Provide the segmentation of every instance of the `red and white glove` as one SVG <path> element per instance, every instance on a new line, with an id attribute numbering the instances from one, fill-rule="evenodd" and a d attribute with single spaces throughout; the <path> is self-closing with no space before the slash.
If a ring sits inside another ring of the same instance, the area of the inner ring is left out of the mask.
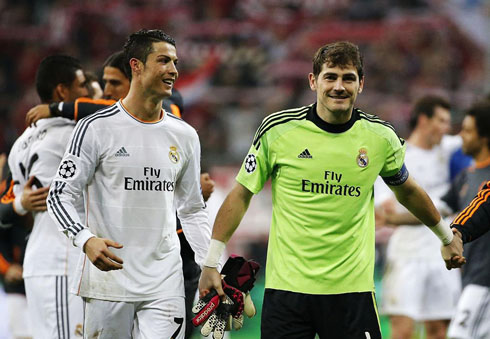
<path id="1" fill-rule="evenodd" d="M 207 336 L 213 332 L 213 338 L 218 339 L 222 338 L 225 330 L 231 330 L 231 327 L 238 331 L 243 325 L 243 312 L 249 317 L 253 317 L 256 313 L 256 309 L 251 298 L 249 293 L 256 279 L 256 275 L 260 267 L 255 261 L 247 260 L 242 257 L 236 256 L 231 256 L 225 264 L 221 272 L 222 278 L 222 285 L 226 296 L 224 301 L 220 301 L 216 291 L 214 290 L 199 300 L 192 310 L 196 315 L 192 321 L 194 326 L 202 325 L 201 334 Z"/>

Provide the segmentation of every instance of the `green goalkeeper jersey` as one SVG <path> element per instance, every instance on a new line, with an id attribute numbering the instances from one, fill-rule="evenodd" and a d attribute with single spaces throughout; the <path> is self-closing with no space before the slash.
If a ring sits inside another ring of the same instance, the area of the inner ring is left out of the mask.
<path id="1" fill-rule="evenodd" d="M 266 288 L 276 289 L 311 294 L 333 294 L 374 291 L 375 233 L 373 186 L 378 174 L 392 185 L 401 184 L 407 179 L 408 173 L 403 165 L 405 150 L 404 141 L 398 137 L 391 125 L 375 116 L 355 109 L 349 122 L 339 125 L 329 124 L 319 118 L 316 112 L 316 104 L 274 113 L 265 118 L 256 133 L 251 147 L 235 180 L 254 193 L 260 192 L 267 180 L 271 177 L 273 209 L 270 231 L 266 273 Z"/>

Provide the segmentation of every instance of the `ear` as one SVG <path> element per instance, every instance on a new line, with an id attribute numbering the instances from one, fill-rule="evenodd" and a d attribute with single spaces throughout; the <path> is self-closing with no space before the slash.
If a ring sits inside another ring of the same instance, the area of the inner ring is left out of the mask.
<path id="1" fill-rule="evenodd" d="M 60 102 L 65 100 L 68 96 L 68 92 L 69 90 L 66 86 L 62 84 L 59 84 L 54 88 L 53 93 L 53 100 L 56 101 Z"/>
<path id="2" fill-rule="evenodd" d="M 365 80 L 364 75 L 360 80 L 360 85 L 358 90 L 358 94 L 362 93 L 364 84 L 364 78 Z"/>
<path id="3" fill-rule="evenodd" d="M 135 58 L 131 58 L 129 62 L 130 66 L 132 72 L 136 75 L 140 74 L 143 68 L 143 63 L 139 60 Z"/>
<path id="4" fill-rule="evenodd" d="M 316 91 L 317 87 L 316 82 L 316 78 L 314 74 L 313 73 L 309 73 L 308 78 L 309 80 L 309 84 L 312 91 Z"/>
<path id="5" fill-rule="evenodd" d="M 423 113 L 421 114 L 419 114 L 417 121 L 417 125 L 423 125 L 427 124 L 430 118 L 425 114 Z"/>

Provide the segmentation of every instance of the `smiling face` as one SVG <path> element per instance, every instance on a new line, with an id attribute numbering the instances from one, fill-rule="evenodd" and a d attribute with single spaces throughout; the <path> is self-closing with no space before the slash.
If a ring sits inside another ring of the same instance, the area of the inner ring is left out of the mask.
<path id="1" fill-rule="evenodd" d="M 163 98 L 171 96 L 172 92 L 173 86 L 178 76 L 178 72 L 176 67 L 178 60 L 175 46 L 166 42 L 154 42 L 152 45 L 152 52 L 147 57 L 145 64 L 136 59 L 131 59 L 136 61 L 140 64 L 136 73 L 146 95 L 161 97 Z"/>
<path id="2" fill-rule="evenodd" d="M 311 89 L 317 93 L 317 107 L 319 111 L 325 111 L 336 116 L 350 115 L 357 96 L 362 91 L 364 78 L 360 80 L 356 69 L 351 63 L 344 67 L 329 65 L 324 63 L 321 71 L 316 78 L 313 73 L 309 73 L 309 80 Z"/>

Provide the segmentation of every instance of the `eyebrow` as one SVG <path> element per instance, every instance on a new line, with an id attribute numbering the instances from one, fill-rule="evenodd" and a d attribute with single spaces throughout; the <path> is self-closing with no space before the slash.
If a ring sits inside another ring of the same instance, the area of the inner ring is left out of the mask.
<path id="1" fill-rule="evenodd" d="M 165 54 L 160 54 L 156 56 L 156 58 L 163 57 L 168 58 L 174 60 L 178 60 L 178 58 L 177 57 L 173 58 L 172 57 L 172 56 Z"/>
<path id="2" fill-rule="evenodd" d="M 323 75 L 326 76 L 337 76 L 348 77 L 352 77 L 357 78 L 357 75 L 354 73 L 349 73 L 341 74 L 341 75 L 337 73 L 333 72 L 327 72 Z"/>

